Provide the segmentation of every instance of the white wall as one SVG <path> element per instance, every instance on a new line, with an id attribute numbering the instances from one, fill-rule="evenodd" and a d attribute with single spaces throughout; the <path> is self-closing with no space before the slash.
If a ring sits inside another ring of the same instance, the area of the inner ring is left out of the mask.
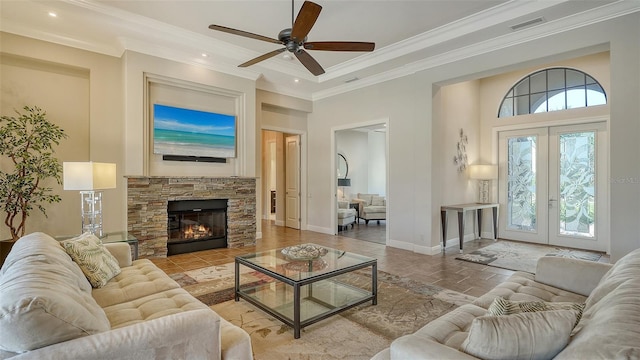
<path id="1" fill-rule="evenodd" d="M 345 197 L 349 199 L 356 197 L 358 193 L 368 193 L 369 184 L 368 165 L 368 158 L 367 149 L 368 145 L 367 132 L 352 130 L 342 130 L 336 132 L 336 143 L 337 153 L 344 155 L 348 163 L 349 168 L 348 177 L 351 181 L 351 187 L 344 187 Z M 337 191 L 340 192 L 340 187 Z"/>
<path id="2" fill-rule="evenodd" d="M 640 133 L 640 107 L 638 97 L 640 82 L 640 43 L 637 35 L 640 31 L 640 14 L 634 14 L 570 31 L 491 51 L 459 61 L 434 67 L 415 74 L 315 102 L 314 111 L 309 117 L 309 161 L 315 165 L 309 169 L 309 185 L 310 191 L 309 222 L 319 227 L 328 227 L 330 223 L 330 209 L 332 205 L 331 178 L 335 172 L 331 170 L 330 128 L 383 118 L 389 118 L 389 185 L 390 241 L 391 245 L 428 253 L 437 249 L 440 238 L 439 207 L 443 202 L 443 182 L 439 180 L 447 164 L 438 164 L 436 159 L 453 159 L 446 154 L 449 148 L 435 142 L 442 135 L 433 131 L 442 119 L 434 116 L 434 95 L 438 86 L 546 64 L 602 51 L 602 44 L 611 44 L 611 66 L 610 133 L 613 140 L 610 155 L 611 178 L 616 181 L 611 185 L 612 256 L 614 260 L 634 248 L 640 247 L 640 180 L 640 163 L 628 160 L 640 156 L 640 143 L 636 141 Z M 466 192 L 467 185 L 459 189 Z"/>
<path id="3" fill-rule="evenodd" d="M 382 196 L 386 196 L 386 134 L 383 132 L 369 131 L 367 135 L 368 144 L 367 148 L 368 162 L 368 178 L 369 180 L 367 193 L 371 193 L 378 194 Z"/>

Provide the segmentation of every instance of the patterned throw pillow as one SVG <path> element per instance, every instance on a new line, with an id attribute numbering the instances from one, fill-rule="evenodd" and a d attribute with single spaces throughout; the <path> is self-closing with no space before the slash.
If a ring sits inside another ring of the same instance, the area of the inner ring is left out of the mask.
<path id="1" fill-rule="evenodd" d="M 104 286 L 109 280 L 117 275 L 121 272 L 117 259 L 112 255 L 106 249 L 95 235 L 89 233 L 85 233 L 75 238 L 60 242 L 75 263 L 76 262 L 93 287 L 98 288 Z"/>
<path id="2" fill-rule="evenodd" d="M 508 315 L 529 312 L 534 312 L 556 310 L 573 310 L 577 313 L 576 320 L 576 326 L 582 315 L 585 305 L 584 303 L 558 302 L 528 301 L 513 301 L 505 299 L 501 297 L 497 297 L 490 306 L 488 310 L 489 315 L 495 316 Z"/>

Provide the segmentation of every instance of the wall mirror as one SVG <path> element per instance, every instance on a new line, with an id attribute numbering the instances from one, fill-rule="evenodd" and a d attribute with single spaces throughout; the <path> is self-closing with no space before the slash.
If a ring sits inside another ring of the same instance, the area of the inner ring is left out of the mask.
<path id="1" fill-rule="evenodd" d="M 337 177 L 340 178 L 346 179 L 348 174 L 349 166 L 348 168 L 348 163 L 346 158 L 343 154 L 339 153 L 338 152 L 337 165 L 338 163 L 337 173 Z"/>

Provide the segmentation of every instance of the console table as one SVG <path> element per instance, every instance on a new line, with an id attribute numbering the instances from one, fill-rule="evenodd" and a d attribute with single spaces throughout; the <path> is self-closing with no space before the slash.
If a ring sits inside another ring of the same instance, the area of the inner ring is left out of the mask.
<path id="1" fill-rule="evenodd" d="M 476 211 L 478 222 L 478 233 L 481 237 L 482 217 L 482 210 L 490 208 L 492 209 L 493 221 L 493 235 L 494 239 L 497 239 L 497 234 L 498 214 L 499 204 L 495 203 L 469 203 L 467 204 L 449 205 L 441 206 L 442 238 L 442 252 L 445 252 L 447 236 L 447 211 L 456 211 L 458 215 L 458 226 L 460 249 L 461 254 L 463 251 L 463 244 L 465 224 L 465 211 Z"/>

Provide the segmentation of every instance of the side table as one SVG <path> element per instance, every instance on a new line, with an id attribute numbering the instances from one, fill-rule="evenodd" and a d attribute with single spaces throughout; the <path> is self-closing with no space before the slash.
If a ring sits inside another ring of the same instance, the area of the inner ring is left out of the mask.
<path id="1" fill-rule="evenodd" d="M 349 207 L 356 210 L 356 224 L 359 224 L 359 204 L 361 203 L 355 202 L 350 202 L 349 205 Z"/>
<path id="2" fill-rule="evenodd" d="M 465 219 L 464 215 L 466 211 L 475 211 L 477 215 L 478 225 L 478 231 L 479 237 L 481 236 L 482 214 L 482 209 L 492 209 L 493 221 L 493 234 L 494 240 L 497 240 L 498 216 L 499 203 L 467 203 L 469 204 L 447 205 L 441 206 L 442 246 L 442 252 L 444 255 L 445 251 L 447 238 L 447 211 L 449 210 L 457 212 L 458 224 L 458 230 L 460 253 L 463 253 L 463 247 L 465 224 Z"/>
<path id="3" fill-rule="evenodd" d="M 125 242 L 129 244 L 133 249 L 133 260 L 138 260 L 138 240 L 135 236 L 130 233 L 126 231 L 120 231 L 118 232 L 111 232 L 107 233 L 102 237 L 100 239 L 102 243 L 106 243 Z M 60 241 L 73 238 L 79 235 L 64 235 L 62 236 L 56 236 L 55 239 Z"/>

